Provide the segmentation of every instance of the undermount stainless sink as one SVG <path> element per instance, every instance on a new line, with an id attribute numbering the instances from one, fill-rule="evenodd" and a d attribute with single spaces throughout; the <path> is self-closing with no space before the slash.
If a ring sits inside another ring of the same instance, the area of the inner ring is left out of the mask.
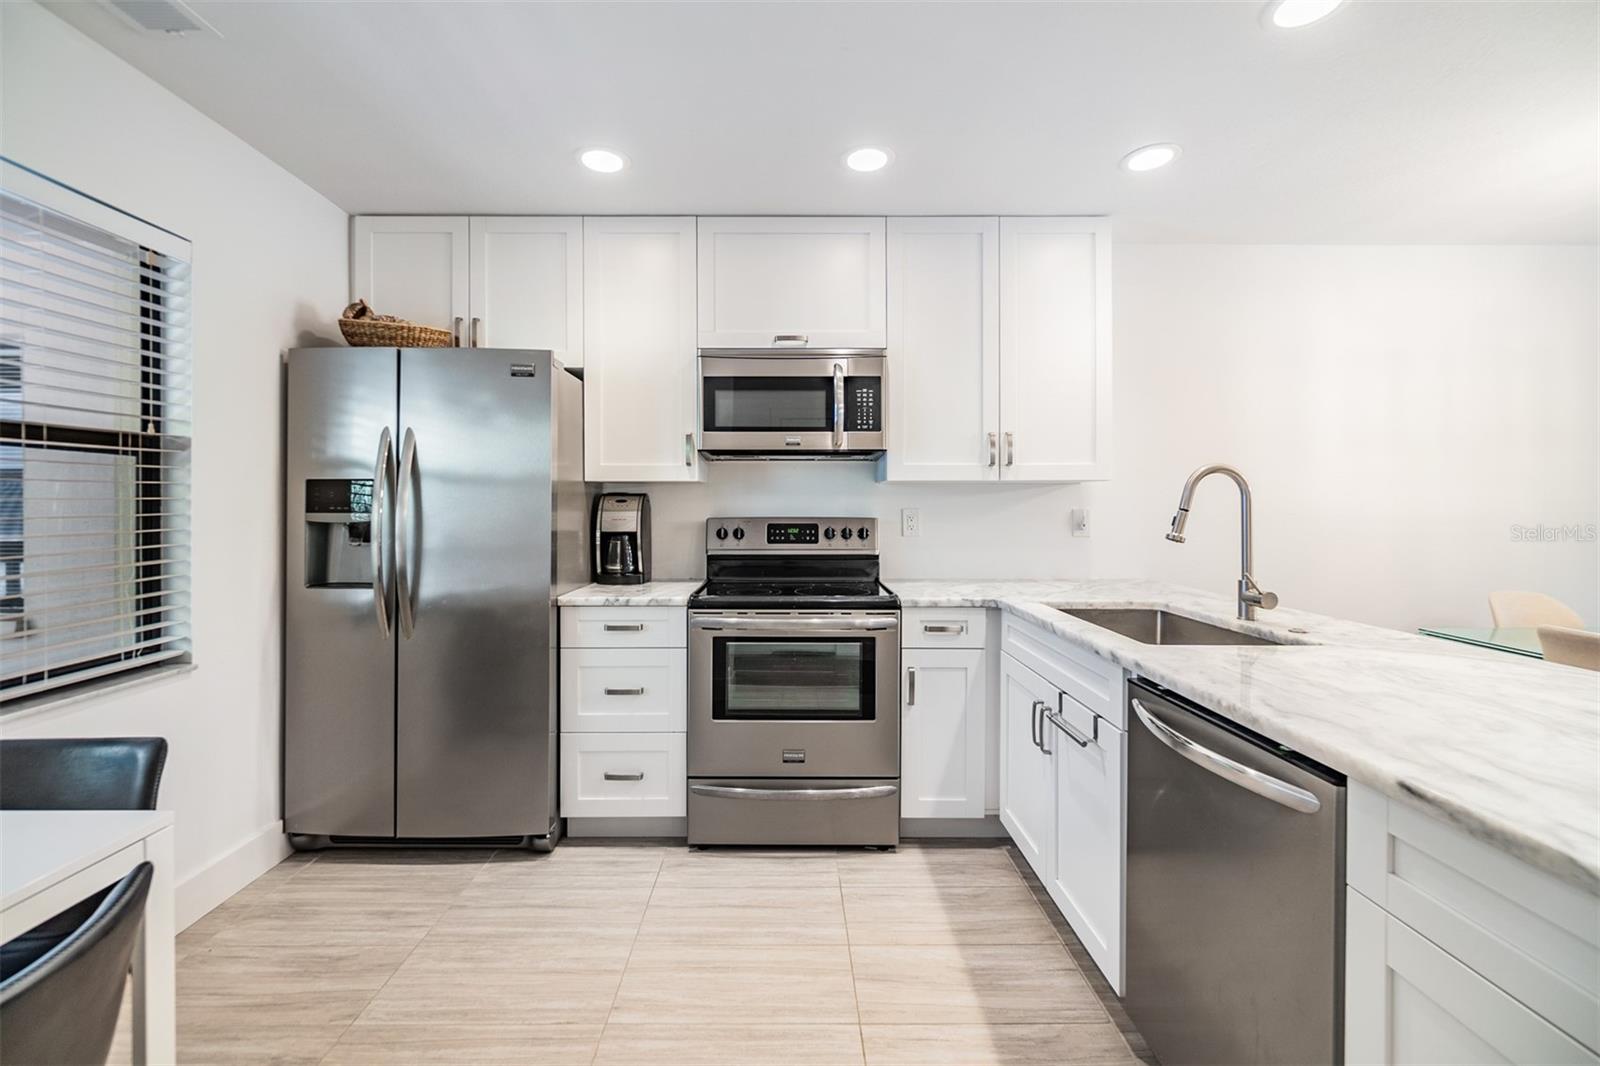
<path id="1" fill-rule="evenodd" d="M 1086 608 L 1082 609 L 1061 609 L 1063 613 L 1091 623 L 1142 643 L 1156 645 L 1281 645 L 1285 642 L 1236 631 L 1163 610 L 1147 608 L 1112 609 L 1108 608 Z"/>

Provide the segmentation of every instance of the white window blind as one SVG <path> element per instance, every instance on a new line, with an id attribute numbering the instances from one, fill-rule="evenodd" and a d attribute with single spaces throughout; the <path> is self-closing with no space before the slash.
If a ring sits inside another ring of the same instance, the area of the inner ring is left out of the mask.
<path id="1" fill-rule="evenodd" d="M 0 190 L 0 705 L 72 684 L 187 657 L 190 649 L 190 523 L 191 383 L 189 329 L 189 265 L 185 262 L 8 190 Z"/>

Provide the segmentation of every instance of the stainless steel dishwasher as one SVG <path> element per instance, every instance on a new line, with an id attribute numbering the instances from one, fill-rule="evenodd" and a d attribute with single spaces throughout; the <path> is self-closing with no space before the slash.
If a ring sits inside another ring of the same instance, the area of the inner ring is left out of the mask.
<path id="1" fill-rule="evenodd" d="M 1343 776 L 1142 679 L 1129 683 L 1127 870 L 1126 1010 L 1163 1064 L 1331 1063 L 1342 1062 L 1345 784 Z"/>

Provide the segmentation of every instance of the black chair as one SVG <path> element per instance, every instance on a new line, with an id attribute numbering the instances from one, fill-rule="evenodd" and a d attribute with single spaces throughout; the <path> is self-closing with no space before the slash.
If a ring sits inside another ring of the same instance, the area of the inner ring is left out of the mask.
<path id="1" fill-rule="evenodd" d="M 0 741 L 0 810 L 155 810 L 167 749 L 165 738 L 61 738 Z M 7 979 L 32 963 L 85 923 L 110 891 L 105 889 L 0 946 L 0 980 Z"/>
<path id="2" fill-rule="evenodd" d="M 144 861 L 106 892 L 87 920 L 37 960 L 0 983 L 0 1062 L 42 1066 L 105 1063 L 113 1038 L 154 867 Z"/>

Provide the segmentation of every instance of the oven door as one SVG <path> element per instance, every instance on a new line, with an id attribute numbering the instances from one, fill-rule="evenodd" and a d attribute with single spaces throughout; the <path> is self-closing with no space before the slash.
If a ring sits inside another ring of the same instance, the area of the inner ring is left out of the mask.
<path id="1" fill-rule="evenodd" d="M 700 356 L 702 450 L 709 452 L 809 453 L 872 452 L 884 449 L 883 353 L 858 349 L 800 354 L 779 351 Z"/>
<path id="2" fill-rule="evenodd" d="M 897 612 L 728 612 L 690 612 L 688 772 L 691 777 L 733 777 L 896 778 L 899 774 L 899 620 Z"/>

